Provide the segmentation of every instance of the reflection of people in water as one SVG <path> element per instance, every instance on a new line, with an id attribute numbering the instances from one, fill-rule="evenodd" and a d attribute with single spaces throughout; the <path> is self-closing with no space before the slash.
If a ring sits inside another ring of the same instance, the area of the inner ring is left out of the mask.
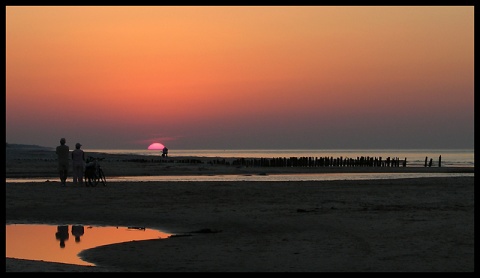
<path id="1" fill-rule="evenodd" d="M 56 239 L 60 240 L 60 247 L 63 248 L 65 247 L 65 241 L 69 239 L 68 225 L 59 225 L 61 226 L 57 226 L 57 231 L 55 235 L 56 237 Z"/>
<path id="2" fill-rule="evenodd" d="M 75 242 L 80 242 L 80 238 L 84 233 L 84 226 L 82 225 L 72 225 L 72 232 L 71 230 L 72 235 L 75 237 Z"/>

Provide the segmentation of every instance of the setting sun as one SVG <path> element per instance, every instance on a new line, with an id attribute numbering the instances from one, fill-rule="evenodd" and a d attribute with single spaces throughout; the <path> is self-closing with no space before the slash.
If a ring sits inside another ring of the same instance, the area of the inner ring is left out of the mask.
<path id="1" fill-rule="evenodd" d="M 163 144 L 159 143 L 152 143 L 148 148 L 148 150 L 163 150 L 164 146 Z"/>

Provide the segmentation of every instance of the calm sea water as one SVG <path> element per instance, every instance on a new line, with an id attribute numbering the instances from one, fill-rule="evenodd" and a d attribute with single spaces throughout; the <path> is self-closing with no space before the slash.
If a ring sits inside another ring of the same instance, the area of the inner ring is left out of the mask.
<path id="1" fill-rule="evenodd" d="M 442 167 L 474 167 L 474 149 L 404 149 L 400 150 L 386 149 L 357 149 L 353 150 L 345 149 L 326 150 L 318 149 L 279 149 L 267 150 L 263 149 L 255 150 L 181 150 L 169 149 L 168 155 L 171 157 L 183 157 L 187 156 L 204 157 L 259 158 L 278 158 L 283 157 L 287 158 L 294 157 L 331 157 L 336 158 L 341 157 L 345 158 L 370 157 L 380 157 L 385 160 L 388 157 L 393 158 L 397 157 L 402 161 L 406 158 L 408 167 L 424 166 L 425 158 L 429 161 L 433 158 L 433 166 L 438 166 L 439 158 L 441 155 Z M 85 149 L 86 152 L 100 152 L 112 154 L 130 154 L 150 156 L 161 156 L 161 150 L 145 150 L 111 149 Z"/>

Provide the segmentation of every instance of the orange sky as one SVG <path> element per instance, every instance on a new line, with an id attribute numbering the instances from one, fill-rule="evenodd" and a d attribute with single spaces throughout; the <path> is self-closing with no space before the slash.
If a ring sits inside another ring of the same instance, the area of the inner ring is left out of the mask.
<path id="1" fill-rule="evenodd" d="M 58 7 L 50 6 L 22 7 L 6 6 L 6 142 L 55 147 L 61 137 L 66 137 L 71 146 L 80 141 L 85 148 L 119 148 L 146 149 L 152 142 L 160 142 L 172 149 L 310 148 L 473 148 L 474 88 L 474 6 L 352 7 L 316 6 L 309 7 L 213 6 L 182 7 L 168 6 L 85 7 Z"/>

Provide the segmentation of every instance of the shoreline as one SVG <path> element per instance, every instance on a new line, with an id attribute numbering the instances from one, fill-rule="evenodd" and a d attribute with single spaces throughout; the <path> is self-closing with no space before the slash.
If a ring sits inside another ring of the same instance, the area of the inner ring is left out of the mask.
<path id="1" fill-rule="evenodd" d="M 318 174 L 325 173 L 474 173 L 474 167 L 420 167 L 416 166 L 398 167 L 343 167 L 339 166 L 317 167 L 270 167 L 235 165 L 215 164 L 216 159 L 220 161 L 229 158 L 191 157 L 169 157 L 163 160 L 158 157 L 154 158 L 142 155 L 122 154 L 88 153 L 94 156 L 104 158 L 100 163 L 107 177 L 134 176 L 143 176 L 192 175 L 247 175 L 292 174 L 297 173 L 301 174 L 312 173 Z M 27 178 L 40 177 L 54 180 L 58 177 L 56 157 L 54 151 L 40 150 L 33 151 L 21 149 L 7 149 L 6 164 L 6 178 Z M 69 174 L 71 179 L 71 170 Z"/>
<path id="2" fill-rule="evenodd" d="M 359 172 L 337 173 L 333 172 L 323 173 L 268 173 L 263 172 L 250 174 L 221 174 L 217 173 L 213 174 L 204 174 L 196 175 L 192 174 L 184 175 L 165 175 L 131 176 L 108 177 L 106 180 L 108 184 L 116 182 L 134 183 L 143 182 L 209 182 L 213 181 L 236 182 L 280 182 L 291 181 L 293 182 L 314 181 L 357 180 L 355 181 L 367 180 L 394 179 L 434 178 L 437 177 L 445 178 L 456 177 L 474 177 L 474 173 L 467 172 L 463 171 L 459 172 L 384 172 L 365 172 Z M 32 177 L 28 178 L 25 177 L 21 178 L 6 178 L 6 183 L 59 183 L 58 179 L 47 177 Z M 67 181 L 67 186 L 83 187 L 86 183 L 77 184 Z"/>

